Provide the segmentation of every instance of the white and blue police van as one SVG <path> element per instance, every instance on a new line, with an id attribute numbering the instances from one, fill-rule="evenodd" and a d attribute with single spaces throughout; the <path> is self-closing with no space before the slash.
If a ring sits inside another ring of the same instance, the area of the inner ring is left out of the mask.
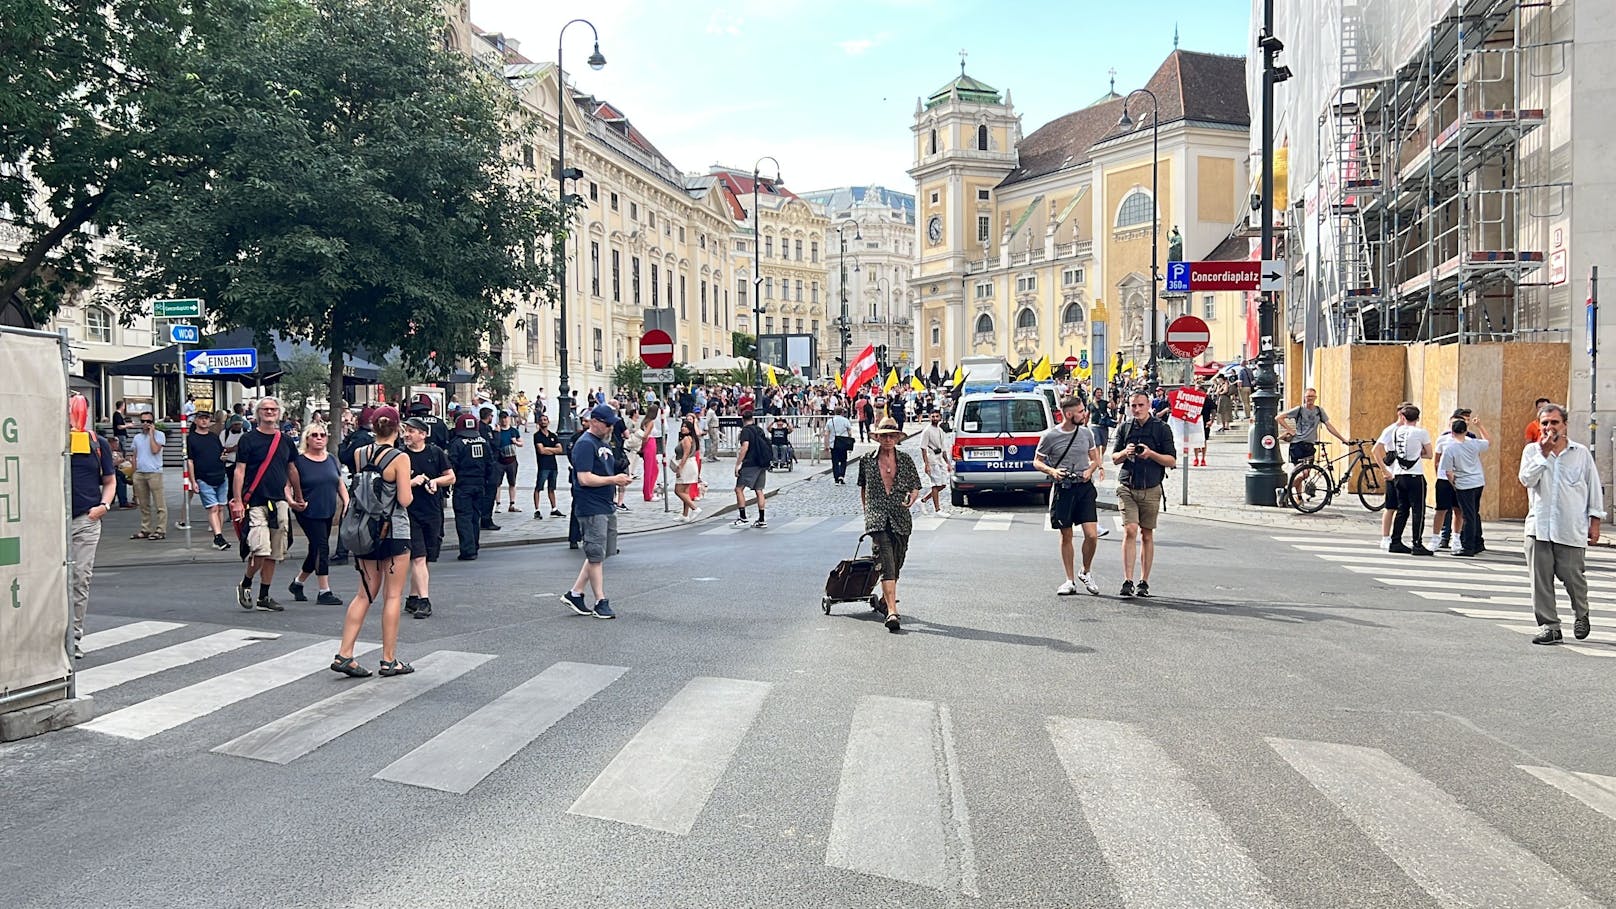
<path id="1" fill-rule="evenodd" d="M 956 507 L 965 507 L 976 493 L 988 491 L 1047 493 L 1052 480 L 1032 466 L 1037 446 L 1044 432 L 1052 426 L 1054 410 L 1048 393 L 1035 382 L 1026 381 L 991 385 L 965 385 L 952 415 L 955 435 L 951 451 L 954 469 L 950 483 L 950 502 Z"/>

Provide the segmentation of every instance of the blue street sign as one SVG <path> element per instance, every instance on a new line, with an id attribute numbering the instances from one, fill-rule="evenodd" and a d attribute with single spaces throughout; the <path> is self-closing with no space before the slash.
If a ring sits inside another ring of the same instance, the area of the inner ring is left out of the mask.
<path id="1" fill-rule="evenodd" d="M 186 357 L 186 375 L 197 376 L 252 374 L 258 369 L 256 349 L 221 349 L 215 350 L 199 351 Z"/>
<path id="2" fill-rule="evenodd" d="M 180 324 L 170 324 L 170 341 L 174 344 L 197 344 L 199 340 L 199 329 L 196 325 Z"/>
<path id="3" fill-rule="evenodd" d="M 1190 262 L 1186 261 L 1168 261 L 1167 266 L 1165 290 L 1170 293 L 1187 293 L 1191 291 Z"/>

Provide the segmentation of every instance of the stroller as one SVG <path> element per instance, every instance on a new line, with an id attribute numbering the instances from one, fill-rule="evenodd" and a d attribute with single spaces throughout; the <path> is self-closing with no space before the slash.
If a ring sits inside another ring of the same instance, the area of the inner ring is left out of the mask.
<path id="1" fill-rule="evenodd" d="M 880 595 L 874 592 L 880 573 L 879 562 L 872 556 L 859 556 L 864 539 L 870 535 L 866 533 L 860 535 L 855 544 L 855 551 L 850 559 L 841 560 L 830 573 L 826 583 L 825 593 L 822 597 L 822 610 L 828 616 L 834 603 L 867 602 L 874 611 L 883 611 L 883 606 Z"/>

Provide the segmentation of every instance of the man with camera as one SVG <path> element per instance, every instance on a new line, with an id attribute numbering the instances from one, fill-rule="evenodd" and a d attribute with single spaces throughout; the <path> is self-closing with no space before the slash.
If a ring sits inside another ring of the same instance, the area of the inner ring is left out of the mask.
<path id="1" fill-rule="evenodd" d="M 1148 584 L 1154 553 L 1154 534 L 1163 498 L 1162 484 L 1167 470 L 1176 466 L 1175 443 L 1169 428 L 1153 415 L 1150 395 L 1137 390 L 1130 397 L 1131 419 L 1119 425 L 1111 461 L 1122 467 L 1117 494 L 1119 508 L 1122 512 L 1125 536 L 1123 541 L 1124 577 L 1120 595 L 1125 598 L 1151 596 Z M 1139 581 L 1134 582 L 1135 552 L 1139 555 Z"/>
<path id="2" fill-rule="evenodd" d="M 1396 510 L 1391 530 L 1391 540 L 1386 552 L 1430 556 L 1434 554 L 1425 544 L 1423 533 L 1426 485 L 1422 462 L 1432 456 L 1432 443 L 1429 433 L 1418 425 L 1421 413 L 1417 406 L 1409 404 L 1399 409 L 1400 422 L 1387 428 L 1378 439 L 1373 449 L 1374 455 L 1385 467 L 1388 480 L 1396 491 Z M 1412 515 L 1412 545 L 1402 543 L 1403 531 Z"/>
<path id="3" fill-rule="evenodd" d="M 1062 422 L 1044 433 L 1037 447 L 1033 463 L 1035 468 L 1054 480 L 1050 501 L 1050 524 L 1060 535 L 1060 553 L 1067 579 L 1055 592 L 1060 596 L 1077 595 L 1079 582 L 1092 595 L 1099 595 L 1099 590 L 1090 573 L 1099 537 L 1096 504 L 1097 498 L 1093 477 L 1102 467 L 1092 432 L 1087 426 L 1088 410 L 1080 398 L 1070 395 L 1061 401 Z M 1075 572 L 1073 526 L 1081 526 L 1083 534 L 1083 560 L 1081 573 Z"/>

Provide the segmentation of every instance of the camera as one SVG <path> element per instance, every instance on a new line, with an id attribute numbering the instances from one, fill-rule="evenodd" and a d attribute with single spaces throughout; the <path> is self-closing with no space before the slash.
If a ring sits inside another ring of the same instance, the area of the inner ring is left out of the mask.
<path id="1" fill-rule="evenodd" d="M 1135 443 L 1133 446 L 1133 453 L 1135 457 L 1143 457 L 1147 449 L 1143 443 Z"/>

